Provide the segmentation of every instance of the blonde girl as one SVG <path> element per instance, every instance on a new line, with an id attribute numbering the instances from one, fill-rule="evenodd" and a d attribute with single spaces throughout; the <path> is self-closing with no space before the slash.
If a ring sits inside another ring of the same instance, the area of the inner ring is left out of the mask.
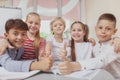
<path id="1" fill-rule="evenodd" d="M 21 58 L 26 60 L 29 59 L 33 59 L 38 58 L 38 55 L 40 55 L 44 54 L 45 45 L 46 43 L 45 39 L 41 38 L 40 35 L 40 30 L 41 22 L 40 15 L 38 13 L 32 12 L 28 14 L 26 18 L 26 21 L 25 22 L 27 23 L 29 30 L 27 32 L 27 37 L 26 41 L 24 45 L 25 49 L 24 53 Z"/>
<path id="2" fill-rule="evenodd" d="M 50 28 L 53 34 L 53 35 L 48 36 L 46 40 L 47 40 L 46 51 L 47 54 L 52 54 L 52 55 L 54 59 L 54 61 L 60 61 L 62 58 L 62 56 L 66 56 L 69 57 L 70 55 L 70 47 L 69 40 L 65 38 L 63 38 L 63 33 L 66 27 L 66 25 L 64 19 L 61 17 L 57 17 L 53 19 L 50 24 Z"/>

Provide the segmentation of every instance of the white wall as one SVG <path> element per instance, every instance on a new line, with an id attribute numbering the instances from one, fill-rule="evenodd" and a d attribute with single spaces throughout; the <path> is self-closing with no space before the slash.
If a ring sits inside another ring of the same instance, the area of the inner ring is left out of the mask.
<path id="1" fill-rule="evenodd" d="M 90 28 L 90 37 L 97 39 L 96 38 L 96 34 L 95 36 L 94 28 L 96 24 L 97 20 L 100 15 L 104 13 L 109 13 L 107 12 L 112 13 L 116 16 L 117 22 L 117 28 L 119 29 L 116 35 L 118 36 L 119 35 L 120 37 L 120 0 L 86 0 L 85 4 L 86 8 L 86 22 Z"/>

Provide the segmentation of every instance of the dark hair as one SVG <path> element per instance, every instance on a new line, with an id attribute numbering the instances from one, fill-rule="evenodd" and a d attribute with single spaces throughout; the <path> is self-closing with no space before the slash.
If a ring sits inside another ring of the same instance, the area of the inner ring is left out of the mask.
<path id="1" fill-rule="evenodd" d="M 71 25 L 71 30 L 73 26 L 73 25 L 77 23 L 81 25 L 82 25 L 82 27 L 85 33 L 85 35 L 83 39 L 84 42 L 88 42 L 88 38 L 89 30 L 87 25 L 82 23 L 83 22 L 77 21 L 73 22 Z M 72 60 L 75 61 L 76 59 L 75 52 L 75 48 L 74 41 L 71 37 L 71 52 Z"/>
<path id="2" fill-rule="evenodd" d="M 102 14 L 99 18 L 97 23 L 101 20 L 109 20 L 110 21 L 115 22 L 115 27 L 116 25 L 116 18 L 113 14 L 109 13 L 106 13 Z"/>
<path id="3" fill-rule="evenodd" d="M 6 21 L 5 28 L 6 32 L 8 33 L 10 29 L 14 29 L 13 28 L 22 30 L 26 30 L 27 32 L 28 28 L 28 27 L 26 23 L 20 19 L 10 19 Z"/>

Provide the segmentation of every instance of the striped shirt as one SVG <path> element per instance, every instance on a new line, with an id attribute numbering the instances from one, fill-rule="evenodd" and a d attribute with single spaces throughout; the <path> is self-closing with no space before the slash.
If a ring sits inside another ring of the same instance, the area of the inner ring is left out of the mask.
<path id="1" fill-rule="evenodd" d="M 35 51 L 36 53 L 35 49 L 34 44 L 33 46 L 34 40 L 30 40 L 27 36 L 27 38 L 24 44 L 24 52 L 22 56 L 21 57 L 22 60 L 26 60 L 35 59 L 37 58 L 36 55 Z M 40 51 L 38 51 L 44 53 L 45 49 L 46 42 L 45 39 L 41 38 L 40 39 Z M 40 52 L 39 54 L 41 54 Z"/>

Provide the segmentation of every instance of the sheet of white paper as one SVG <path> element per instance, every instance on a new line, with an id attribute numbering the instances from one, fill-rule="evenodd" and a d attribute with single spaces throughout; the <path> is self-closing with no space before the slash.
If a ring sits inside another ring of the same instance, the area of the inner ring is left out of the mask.
<path id="1" fill-rule="evenodd" d="M 0 67 L 0 80 L 3 79 L 1 80 L 10 79 L 8 80 L 12 79 L 10 80 L 17 79 L 17 80 L 20 79 L 24 79 L 33 75 L 41 71 L 37 70 L 28 72 L 10 72 L 6 70 L 2 67 Z"/>

